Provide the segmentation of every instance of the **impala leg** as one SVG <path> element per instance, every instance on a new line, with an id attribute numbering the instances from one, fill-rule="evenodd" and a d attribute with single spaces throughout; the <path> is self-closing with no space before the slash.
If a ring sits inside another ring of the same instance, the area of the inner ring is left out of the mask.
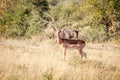
<path id="1" fill-rule="evenodd" d="M 82 52 L 84 57 L 87 59 L 87 55 L 83 50 Z"/>
<path id="2" fill-rule="evenodd" d="M 78 49 L 80 56 L 81 54 L 81 61 L 83 57 L 82 50 L 80 47 L 79 50 Z"/>
<path id="3" fill-rule="evenodd" d="M 65 62 L 66 54 L 66 48 L 64 48 L 64 60 Z"/>

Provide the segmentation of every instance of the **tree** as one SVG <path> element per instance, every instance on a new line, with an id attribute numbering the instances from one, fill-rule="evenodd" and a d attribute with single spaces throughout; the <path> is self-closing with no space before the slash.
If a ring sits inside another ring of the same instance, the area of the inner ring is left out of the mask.
<path id="1" fill-rule="evenodd" d="M 112 36 L 110 35 L 114 35 L 115 36 L 116 35 L 116 31 L 117 31 L 119 26 L 116 25 L 119 24 L 120 18 L 120 0 L 88 0 L 88 4 L 90 5 L 88 13 L 89 11 L 92 16 L 92 24 L 95 26 L 99 26 L 97 25 L 101 24 L 105 25 L 106 32 L 107 40 Z"/>
<path id="2" fill-rule="evenodd" d="M 35 33 L 38 32 L 39 32 L 39 31 L 43 25 L 44 22 L 41 21 L 40 17 L 43 17 L 44 12 L 45 12 L 49 9 L 48 2 L 45 0 L 11 0 L 11 3 L 10 0 L 2 0 L 0 3 L 0 5 L 1 3 L 0 8 L 2 4 L 6 5 L 1 7 L 4 9 L 4 12 L 0 13 L 5 15 L 2 16 L 2 18 L 0 18 L 0 34 L 2 35 L 6 34 L 4 35 L 14 36 L 14 37 L 18 36 L 22 37 L 20 36 L 26 36 L 28 34 L 30 35 Z"/>

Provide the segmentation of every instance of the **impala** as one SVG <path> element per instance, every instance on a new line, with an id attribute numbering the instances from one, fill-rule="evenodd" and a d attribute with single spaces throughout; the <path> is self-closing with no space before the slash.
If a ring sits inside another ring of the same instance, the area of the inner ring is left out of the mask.
<path id="1" fill-rule="evenodd" d="M 60 46 L 61 45 L 63 49 L 64 47 L 64 59 L 65 61 L 66 53 L 66 49 L 70 48 L 77 49 L 79 52 L 81 56 L 81 60 L 83 57 L 83 56 L 87 58 L 87 56 L 85 52 L 83 52 L 83 48 L 85 47 L 85 41 L 78 39 L 77 40 L 65 39 L 61 38 L 60 35 L 61 31 L 58 31 L 57 40 Z"/>

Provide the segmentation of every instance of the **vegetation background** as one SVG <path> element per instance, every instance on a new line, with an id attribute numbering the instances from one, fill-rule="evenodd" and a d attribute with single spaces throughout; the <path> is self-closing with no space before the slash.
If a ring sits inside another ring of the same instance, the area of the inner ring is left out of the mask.
<path id="1" fill-rule="evenodd" d="M 54 31 L 50 29 L 53 25 L 54 26 L 60 29 L 62 28 L 69 29 L 74 29 L 80 31 L 82 38 L 89 42 L 95 42 L 114 41 L 118 41 L 119 43 L 120 31 L 120 1 L 118 0 L 1 0 L 0 3 L 0 36 L 7 37 L 12 37 L 16 38 L 25 37 L 30 37 L 37 34 L 41 34 L 45 32 L 47 32 L 47 34 L 46 35 L 51 38 L 53 38 L 54 32 Z M 48 29 L 45 31 L 43 30 Z M 52 21 L 52 25 L 51 23 Z M 49 27 L 48 25 L 49 23 Z"/>
<path id="2" fill-rule="evenodd" d="M 120 23 L 120 0 L 0 0 L 0 80 L 120 80 Z M 86 61 L 85 59 L 81 61 L 79 55 L 76 51 L 67 51 L 67 57 L 66 61 L 63 61 L 63 55 L 62 48 L 61 50 L 57 43 L 56 45 L 55 36 L 56 30 L 55 32 L 54 28 L 63 29 L 73 29 L 79 31 L 79 38 L 86 41 L 85 51 L 88 55 L 88 59 Z"/>

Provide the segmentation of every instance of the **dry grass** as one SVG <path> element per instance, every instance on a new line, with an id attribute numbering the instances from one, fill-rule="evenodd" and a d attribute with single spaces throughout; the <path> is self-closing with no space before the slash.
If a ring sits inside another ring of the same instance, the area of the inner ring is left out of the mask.
<path id="1" fill-rule="evenodd" d="M 63 60 L 63 52 L 61 48 L 56 44 L 51 41 L 45 41 L 41 42 L 34 40 L 22 40 L 24 41 L 18 40 L 1 40 L 0 45 L 0 80 L 120 80 L 120 53 L 119 49 L 107 49 L 109 50 L 101 49 L 91 49 L 87 47 L 89 47 L 94 45 L 95 44 L 89 44 L 84 50 L 87 54 L 88 57 L 86 61 L 86 59 L 80 60 L 80 56 L 76 50 L 67 50 L 67 52 L 66 61 Z M 95 45 L 96 48 L 97 46 L 100 47 L 98 45 Z"/>

